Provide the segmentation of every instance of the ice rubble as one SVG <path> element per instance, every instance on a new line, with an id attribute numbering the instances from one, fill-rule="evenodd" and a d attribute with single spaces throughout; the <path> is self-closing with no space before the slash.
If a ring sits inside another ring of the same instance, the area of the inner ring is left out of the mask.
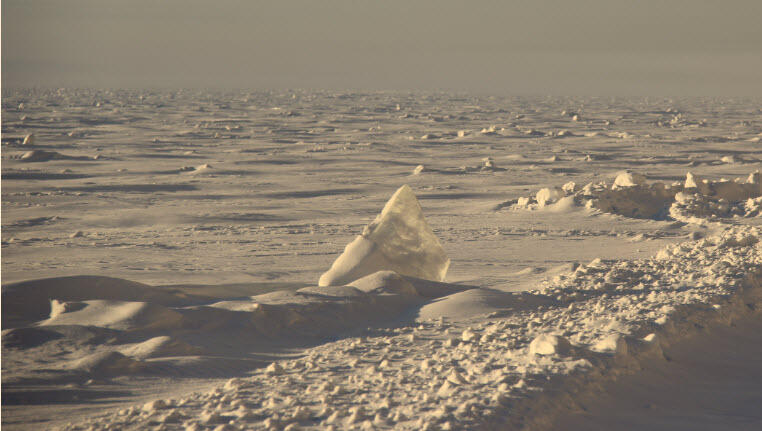
<path id="1" fill-rule="evenodd" d="M 35 135 L 33 134 L 27 134 L 24 138 L 22 144 L 22 145 L 27 146 L 33 146 L 35 143 Z"/>
<path id="2" fill-rule="evenodd" d="M 708 220 L 735 216 L 744 217 L 752 217 L 760 214 L 762 202 L 762 184 L 759 171 L 753 172 L 745 179 L 710 181 L 688 172 L 684 183 L 665 184 L 658 182 L 649 184 L 644 175 L 628 171 L 619 173 L 611 186 L 604 182 L 590 183 L 581 188 L 573 183 L 568 183 L 561 187 L 544 188 L 538 191 L 534 197 L 520 197 L 511 205 L 507 203 L 498 205 L 498 209 L 509 205 L 515 209 L 541 209 L 553 211 L 564 210 L 571 208 L 570 202 L 580 206 L 629 217 L 659 219 L 669 218 L 689 223 L 704 223 Z"/>
<path id="3" fill-rule="evenodd" d="M 418 200 L 409 186 L 403 185 L 394 194 L 374 221 L 365 227 L 364 231 L 348 244 L 342 254 L 338 257 L 329 270 L 319 278 L 319 286 L 335 286 L 347 284 L 364 276 L 383 270 L 391 270 L 403 275 L 429 280 L 443 281 L 450 263 L 439 241 L 430 228 L 425 220 Z"/>
<path id="4" fill-rule="evenodd" d="M 529 345 L 529 353 L 533 355 L 555 355 L 553 354 L 566 355 L 569 351 L 572 345 L 565 338 L 557 335 L 541 334 L 534 339 Z"/>
<path id="5" fill-rule="evenodd" d="M 552 188 L 544 188 L 538 191 L 535 197 L 537 204 L 540 208 L 544 207 L 549 204 L 556 202 L 564 196 L 564 191 L 557 187 Z"/>
<path id="6" fill-rule="evenodd" d="M 414 326 L 373 330 L 364 336 L 344 339 L 310 349 L 300 358 L 278 362 L 245 378 L 236 378 L 210 391 L 125 409 L 66 428 L 74 430 L 111 427 L 129 430 L 157 426 L 167 429 L 198 429 L 224 425 L 231 429 L 269 428 L 292 429 L 523 429 L 546 421 L 571 402 L 576 392 L 639 369 L 650 361 L 664 361 L 672 343 L 705 328 L 728 324 L 758 313 L 762 304 L 760 281 L 762 274 L 762 229 L 746 226 L 731 226 L 714 236 L 667 247 L 663 257 L 623 261 L 596 260 L 543 284 L 539 291 L 521 292 L 552 300 L 539 306 L 470 323 L 431 319 Z M 373 291 L 389 273 L 356 284 Z"/>
<path id="7" fill-rule="evenodd" d="M 616 189 L 629 187 L 640 186 L 646 184 L 646 177 L 641 174 L 628 171 L 625 171 L 618 174 L 614 181 L 612 189 Z"/>

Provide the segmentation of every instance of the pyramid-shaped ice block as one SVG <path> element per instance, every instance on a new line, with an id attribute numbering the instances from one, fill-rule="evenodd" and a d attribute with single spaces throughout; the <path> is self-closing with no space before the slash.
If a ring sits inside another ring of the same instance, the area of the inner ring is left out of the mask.
<path id="1" fill-rule="evenodd" d="M 439 241 L 425 221 L 420 205 L 415 195 L 408 185 L 403 185 L 394 194 L 374 221 L 367 226 L 361 235 L 348 245 L 329 270 L 319 278 L 319 286 L 334 286 L 347 284 L 364 276 L 383 270 L 391 270 L 400 274 L 435 281 L 443 281 L 450 263 Z"/>

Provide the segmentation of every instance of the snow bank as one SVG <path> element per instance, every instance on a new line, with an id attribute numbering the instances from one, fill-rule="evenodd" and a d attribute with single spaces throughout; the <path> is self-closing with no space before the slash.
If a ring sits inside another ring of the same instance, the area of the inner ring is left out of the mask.
<path id="1" fill-rule="evenodd" d="M 426 222 L 419 203 L 409 186 L 405 185 L 397 190 L 387 203 L 378 217 L 364 229 L 363 233 L 348 245 L 329 270 L 320 277 L 319 286 L 334 286 L 347 284 L 364 276 L 383 270 L 391 270 L 403 275 L 430 280 L 443 281 L 450 263 L 440 243 Z"/>

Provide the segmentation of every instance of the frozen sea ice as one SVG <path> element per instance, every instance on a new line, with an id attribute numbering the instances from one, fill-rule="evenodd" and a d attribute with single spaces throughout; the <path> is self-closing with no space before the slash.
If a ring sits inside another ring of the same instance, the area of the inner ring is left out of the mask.
<path id="1" fill-rule="evenodd" d="M 331 268 L 320 277 L 319 286 L 331 286 L 344 285 L 365 276 L 381 270 L 391 270 L 403 275 L 443 282 L 450 263 L 439 241 L 425 220 L 419 202 L 409 186 L 403 185 L 394 194 L 374 221 L 365 227 L 364 231 L 351 242 L 333 264 Z"/>

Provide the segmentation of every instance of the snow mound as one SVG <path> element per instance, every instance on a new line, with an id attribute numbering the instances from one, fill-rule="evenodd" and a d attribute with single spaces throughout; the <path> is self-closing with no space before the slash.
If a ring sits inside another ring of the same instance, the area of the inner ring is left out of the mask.
<path id="1" fill-rule="evenodd" d="M 64 158 L 60 153 L 53 151 L 36 150 L 32 150 L 24 153 L 19 157 L 19 161 L 24 162 L 43 162 L 58 159 Z"/>
<path id="2" fill-rule="evenodd" d="M 93 300 L 70 303 L 53 300 L 51 304 L 51 317 L 40 323 L 41 326 L 60 325 L 71 325 L 94 326 L 112 329 L 123 330 L 154 329 L 174 327 L 179 326 L 182 320 L 182 314 L 160 305 L 143 302 L 114 301 L 110 300 Z"/>
<path id="3" fill-rule="evenodd" d="M 378 217 L 364 229 L 363 233 L 355 238 L 333 264 L 331 268 L 320 277 L 319 286 L 333 286 L 344 285 L 375 272 L 385 270 L 395 271 L 399 274 L 428 280 L 443 281 L 450 263 L 440 243 L 425 220 L 418 200 L 409 186 L 405 185 L 397 190 L 387 203 Z"/>
<path id="4" fill-rule="evenodd" d="M 352 282 L 352 286 L 366 293 L 396 293 L 396 294 L 416 296 L 419 294 L 413 284 L 395 272 L 391 271 L 379 271 Z"/>
<path id="5" fill-rule="evenodd" d="M 203 354 L 203 349 L 191 345 L 168 336 L 157 336 L 142 342 L 120 349 L 121 354 L 138 359 L 144 359 L 156 357 L 183 356 Z"/>
<path id="6" fill-rule="evenodd" d="M 2 291 L 2 324 L 4 328 L 25 326 L 50 317 L 54 302 L 48 298 L 56 298 L 56 305 L 71 309 L 74 304 L 64 305 L 60 303 L 73 303 L 93 299 L 146 302 L 168 306 L 174 306 L 184 304 L 187 299 L 170 291 L 136 282 L 116 278 L 96 276 L 71 276 L 19 282 L 4 285 Z"/>
<path id="7" fill-rule="evenodd" d="M 513 292 L 504 292 L 492 289 L 478 288 L 473 288 L 461 292 L 455 293 L 424 305 L 418 312 L 418 319 L 436 319 L 440 318 L 455 319 L 465 319 L 480 315 L 486 315 L 493 312 L 503 311 L 507 309 L 518 310 L 535 307 L 540 303 L 546 302 L 544 299 Z"/>
<path id="8" fill-rule="evenodd" d="M 144 365 L 140 362 L 127 357 L 119 352 L 101 352 L 89 355 L 65 365 L 64 368 L 86 373 L 92 377 L 107 375 L 121 375 L 134 373 L 144 368 Z"/>

